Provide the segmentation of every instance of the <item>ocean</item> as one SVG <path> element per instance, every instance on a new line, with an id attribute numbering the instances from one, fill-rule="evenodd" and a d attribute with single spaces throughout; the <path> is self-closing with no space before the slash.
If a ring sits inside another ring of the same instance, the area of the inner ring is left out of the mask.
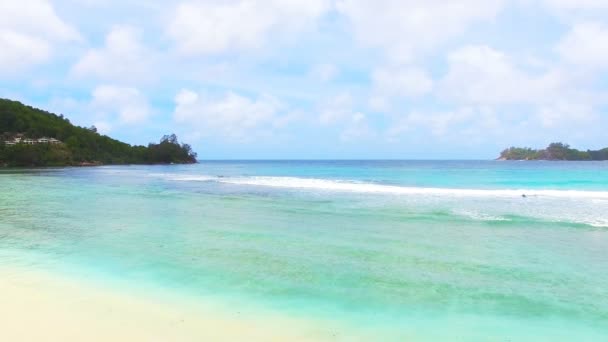
<path id="1" fill-rule="evenodd" d="M 312 320 L 335 326 L 343 340 L 358 340 L 371 334 L 379 341 L 424 340 L 500 341 L 515 340 L 608 340 L 608 162 L 414 161 L 207 161 L 194 165 L 143 166 L 109 166 L 85 168 L 0 169 L 0 264 L 63 273 L 101 283 L 119 281 L 145 290 L 152 288 L 187 296 L 192 302 L 211 300 L 262 317 L 266 314 Z"/>

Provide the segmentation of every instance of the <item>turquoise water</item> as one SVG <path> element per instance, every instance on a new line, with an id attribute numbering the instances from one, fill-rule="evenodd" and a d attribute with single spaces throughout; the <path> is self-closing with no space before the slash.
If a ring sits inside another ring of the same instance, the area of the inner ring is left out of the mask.
<path id="1" fill-rule="evenodd" d="M 261 162 L 209 162 L 188 166 L 140 166 L 0 171 L 0 263 L 41 269 L 64 268 L 99 279 L 120 279 L 136 284 L 157 286 L 201 301 L 211 297 L 260 313 L 269 312 L 330 322 L 347 330 L 339 336 L 356 340 L 358 331 L 377 332 L 378 340 L 594 340 L 608 340 L 608 163 L 431 161 Z"/>

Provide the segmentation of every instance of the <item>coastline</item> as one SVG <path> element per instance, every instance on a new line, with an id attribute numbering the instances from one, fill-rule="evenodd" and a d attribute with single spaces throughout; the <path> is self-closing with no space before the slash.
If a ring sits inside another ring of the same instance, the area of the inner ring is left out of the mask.
<path id="1" fill-rule="evenodd" d="M 197 161 L 195 162 L 171 163 L 142 163 L 120 164 L 106 164 L 98 162 L 84 162 L 71 164 L 57 165 L 42 165 L 20 166 L 13 166 L 6 164 L 0 164 L 0 169 L 33 169 L 56 168 L 67 168 L 72 167 L 81 168 L 90 168 L 104 166 L 157 166 L 180 165 L 192 165 L 200 163 Z"/>
<path id="2" fill-rule="evenodd" d="M 562 326 L 567 322 L 556 320 L 538 320 L 514 321 L 471 315 L 449 315 L 429 320 L 412 316 L 412 321 L 399 332 L 373 328 L 373 324 L 354 327 L 324 321 L 283 316 L 266 312 L 254 313 L 248 308 L 217 303 L 212 300 L 200 301 L 163 290 L 144 288 L 131 284 L 118 288 L 113 284 L 106 284 L 66 274 L 8 266 L 0 266 L 0 314 L 2 318 L 1 341 L 48 341 L 52 342 L 109 341 L 164 341 L 181 342 L 210 341 L 360 341 L 425 341 L 453 339 L 470 340 L 497 340 L 510 339 L 530 341 L 541 339 L 567 341 L 581 334 L 599 340 L 602 335 L 586 326 L 575 326 L 567 333 L 556 328 Z"/>
<path id="3" fill-rule="evenodd" d="M 317 323 L 296 319 L 272 316 L 254 317 L 240 313 L 238 306 L 229 310 L 210 303 L 193 303 L 169 294 L 137 291 L 133 289 L 117 289 L 87 280 L 75 279 L 70 276 L 58 275 L 50 272 L 2 266 L 0 270 L 0 313 L 3 327 L 0 331 L 0 339 L 8 341 L 136 341 L 236 341 L 245 338 L 251 341 L 322 341 L 339 339 L 332 330 Z"/>

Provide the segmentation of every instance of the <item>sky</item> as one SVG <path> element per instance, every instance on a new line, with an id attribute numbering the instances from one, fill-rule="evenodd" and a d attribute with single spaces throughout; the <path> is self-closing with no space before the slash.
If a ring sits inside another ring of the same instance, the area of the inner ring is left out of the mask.
<path id="1" fill-rule="evenodd" d="M 73 123 L 83 126 L 95 125 L 101 133 L 134 144 L 148 144 L 171 132 L 192 145 L 202 159 L 495 159 L 501 150 L 512 145 L 539 148 L 558 140 L 584 150 L 608 147 L 608 0 L 192 0 L 170 1 L 140 0 L 1 0 L 0 11 L 0 97 L 9 98 L 68 117 Z"/>

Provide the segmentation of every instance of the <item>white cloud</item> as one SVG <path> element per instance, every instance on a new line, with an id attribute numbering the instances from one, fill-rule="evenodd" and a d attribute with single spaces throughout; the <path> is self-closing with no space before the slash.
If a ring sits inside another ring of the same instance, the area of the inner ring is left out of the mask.
<path id="1" fill-rule="evenodd" d="M 355 110 L 355 101 L 351 93 L 345 91 L 327 99 L 320 104 L 318 108 L 319 114 L 319 123 L 323 126 L 335 126 L 342 130 L 338 136 L 342 142 L 355 142 L 371 138 L 377 136 L 365 114 Z"/>
<path id="2" fill-rule="evenodd" d="M 345 128 L 340 135 L 340 140 L 344 142 L 359 142 L 363 140 L 372 138 L 376 136 L 376 133 L 371 126 L 368 121 L 366 116 L 362 113 L 356 111 L 350 118 Z"/>
<path id="3" fill-rule="evenodd" d="M 151 113 L 146 97 L 136 88 L 108 85 L 104 85 L 96 87 L 92 94 L 92 100 L 90 105 L 98 114 L 98 115 L 107 119 L 117 117 L 118 122 L 122 124 L 138 124 L 146 121 Z"/>
<path id="4" fill-rule="evenodd" d="M 361 0 L 338 0 L 336 6 L 337 10 L 351 21 L 356 39 L 366 46 L 384 49 L 390 59 L 398 61 L 408 61 L 421 54 L 429 51 L 453 37 L 460 35 L 476 22 L 493 19 L 503 6 L 503 0 L 460 0 L 456 1 L 436 0 L 421 1 L 417 0 L 379 0 L 375 1 Z"/>
<path id="5" fill-rule="evenodd" d="M 556 96 L 563 93 L 571 80 L 569 76 L 559 70 L 549 70 L 539 73 L 528 73 L 514 61 L 512 57 L 503 52 L 487 46 L 470 45 L 460 48 L 448 54 L 448 72 L 440 81 L 440 94 L 444 98 L 461 103 L 468 104 L 496 105 L 542 103 L 553 100 Z"/>
<path id="6" fill-rule="evenodd" d="M 317 19 L 330 9 L 330 0 L 233 0 L 231 1 L 188 1 L 178 4 L 172 19 L 167 28 L 167 33 L 175 42 L 180 52 L 187 55 L 214 54 L 260 48 L 267 42 L 269 36 L 289 36 L 311 27 Z"/>
<path id="7" fill-rule="evenodd" d="M 419 68 L 409 67 L 386 67 L 376 69 L 372 74 L 372 96 L 370 103 L 372 109 L 379 111 L 388 110 L 389 104 L 393 98 L 405 98 L 418 97 L 430 93 L 433 88 L 433 81 L 429 75 L 423 70 Z"/>
<path id="8" fill-rule="evenodd" d="M 57 45 L 81 39 L 78 32 L 59 18 L 50 3 L 45 0 L 26 0 L 22 1 L 0 1 L 0 8 L 0 63 L 0 73 L 14 72 L 30 66 L 45 62 L 50 59 Z"/>
<path id="9" fill-rule="evenodd" d="M 319 122 L 323 125 L 328 125 L 338 123 L 346 119 L 350 118 L 353 114 L 354 99 L 349 92 L 343 92 L 326 100 L 320 105 L 319 112 Z"/>
<path id="10" fill-rule="evenodd" d="M 5 72 L 44 62 L 48 59 L 51 53 L 51 47 L 45 40 L 32 36 L 26 35 L 12 31 L 0 30 L 0 50 L 3 50 L 0 54 L 0 72 L 5 71 Z"/>
<path id="11" fill-rule="evenodd" d="M 584 103 L 573 103 L 556 98 L 555 103 L 542 106 L 537 112 L 537 118 L 540 122 L 541 126 L 545 128 L 552 128 L 560 126 L 564 126 L 564 122 L 570 127 L 585 125 L 600 118 L 592 105 Z"/>
<path id="12" fill-rule="evenodd" d="M 551 15 L 564 23 L 571 25 L 571 24 L 593 20 L 605 21 L 608 8 L 608 1 L 602 0 L 517 0 L 525 5 L 541 5 L 544 10 L 546 10 L 545 15 Z"/>
<path id="13" fill-rule="evenodd" d="M 4 1 L 0 2 L 0 14 L 2 17 L 0 24 L 1 29 L 10 29 L 25 34 L 39 36 L 60 41 L 67 41 L 80 39 L 77 31 L 59 18 L 50 2 L 46 0 L 22 0 L 20 1 Z"/>
<path id="14" fill-rule="evenodd" d="M 385 95 L 390 96 L 415 97 L 429 93 L 433 87 L 433 81 L 424 70 L 416 68 L 381 68 L 374 71 L 372 76 L 373 84 L 376 90 Z"/>
<path id="15" fill-rule="evenodd" d="M 501 120 L 507 126 L 506 118 L 511 110 L 519 113 L 518 121 L 531 127 L 544 128 L 565 127 L 593 122 L 598 119 L 597 108 L 607 100 L 588 84 L 589 80 L 585 78 L 579 78 L 576 70 L 554 66 L 542 71 L 527 71 L 510 56 L 505 53 L 486 46 L 466 46 L 448 54 L 448 72 L 440 81 L 440 96 L 447 101 L 466 106 L 485 106 L 502 113 Z"/>
<path id="16" fill-rule="evenodd" d="M 239 141 L 249 141 L 261 135 L 270 133 L 275 129 L 282 127 L 289 121 L 290 115 L 285 113 L 285 107 L 279 100 L 271 96 L 265 95 L 255 98 L 251 98 L 237 94 L 233 92 L 228 92 L 220 96 L 212 97 L 183 88 L 175 97 L 176 106 L 173 115 L 176 122 L 188 126 L 191 130 L 196 130 L 199 136 L 218 136 Z"/>
<path id="17" fill-rule="evenodd" d="M 145 80 L 150 78 L 152 73 L 152 66 L 151 61 L 154 57 L 154 53 L 146 48 L 141 41 L 141 32 L 135 28 L 126 26 L 116 26 L 106 35 L 104 47 L 88 50 L 72 69 L 72 73 L 78 77 L 85 77 L 89 76 L 108 81 L 116 81 L 129 82 Z"/>
<path id="18" fill-rule="evenodd" d="M 569 10 L 567 11 L 576 10 L 597 10 L 608 9 L 608 2 L 604 0 L 544 0 L 544 4 L 552 8 L 560 10 Z"/>
<path id="19" fill-rule="evenodd" d="M 604 69 L 608 68 L 608 27 L 599 23 L 581 23 L 575 25 L 565 36 L 557 46 L 557 50 L 563 59 L 567 62 L 586 69 Z"/>
<path id="20" fill-rule="evenodd" d="M 310 76 L 316 80 L 323 82 L 328 82 L 334 79 L 338 75 L 339 71 L 338 67 L 336 65 L 328 63 L 324 63 L 320 64 L 317 64 L 312 67 L 309 72 Z"/>
<path id="21" fill-rule="evenodd" d="M 455 126 L 469 121 L 476 115 L 473 109 L 466 107 L 455 111 L 435 112 L 423 112 L 415 111 L 410 113 L 393 124 L 387 132 L 389 139 L 394 139 L 405 133 L 422 129 L 430 131 L 435 136 L 444 136 Z"/>
<path id="22" fill-rule="evenodd" d="M 526 76 L 515 67 L 510 57 L 502 52 L 486 46 L 466 46 L 448 54 L 448 62 L 449 68 L 447 73 L 441 81 L 441 86 L 444 96 L 460 102 L 481 104 L 513 103 L 521 101 L 523 97 L 533 96 L 537 94 L 528 94 L 529 82 Z"/>

